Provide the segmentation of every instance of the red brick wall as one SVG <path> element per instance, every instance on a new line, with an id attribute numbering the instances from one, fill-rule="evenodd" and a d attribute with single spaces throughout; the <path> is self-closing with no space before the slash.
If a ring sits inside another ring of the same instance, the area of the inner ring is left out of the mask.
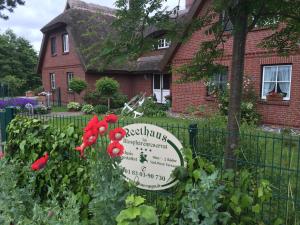
<path id="1" fill-rule="evenodd" d="M 291 96 L 291 100 L 282 102 L 278 105 L 272 104 L 266 104 L 266 102 L 258 101 L 258 110 L 262 117 L 264 123 L 289 126 L 300 127 L 300 97 L 299 93 L 300 89 L 300 54 L 296 54 L 286 58 L 284 57 L 280 57 L 274 53 L 272 54 L 256 46 L 265 37 L 266 37 L 272 33 L 272 30 L 257 30 L 249 33 L 246 46 L 245 75 L 252 77 L 257 94 L 260 98 L 261 94 L 262 76 L 262 65 L 283 64 L 292 64 L 292 73 Z M 206 88 L 201 82 L 182 84 L 177 84 L 173 82 L 179 77 L 179 74 L 174 73 L 172 87 L 173 110 L 177 112 L 184 112 L 190 104 L 196 106 L 203 105 L 209 108 L 214 107 L 216 108 L 216 104 L 206 97 Z M 205 35 L 203 30 L 194 33 L 189 41 L 183 44 L 176 53 L 172 61 L 172 66 L 176 68 L 190 61 L 193 57 L 200 45 L 201 41 L 208 40 L 212 37 Z M 230 75 L 231 68 L 232 46 L 232 39 L 229 39 L 225 45 L 225 55 L 220 62 L 228 67 Z M 204 7 L 200 14 L 204 12 L 209 6 L 209 0 Z"/>
<path id="2" fill-rule="evenodd" d="M 63 55 L 62 44 L 62 34 L 65 33 L 65 30 L 59 30 L 52 33 L 47 41 L 45 53 L 43 61 L 42 72 L 42 80 L 43 86 L 46 91 L 50 91 L 50 73 L 56 73 L 56 88 L 60 87 L 61 91 L 62 103 L 65 104 L 70 101 L 74 101 L 74 94 L 68 91 L 67 82 L 67 72 L 71 72 L 75 74 L 73 76 L 81 79 L 85 79 L 85 73 L 83 69 L 79 58 L 76 52 L 71 36 L 69 34 L 69 53 Z M 57 53 L 54 57 L 51 54 L 50 38 L 56 36 L 56 43 Z M 77 102 L 83 99 L 76 94 L 75 98 Z M 83 96 L 83 92 L 81 95 Z"/>
<path id="3" fill-rule="evenodd" d="M 89 88 L 90 90 L 94 90 L 96 81 L 102 77 L 107 76 L 111 77 L 115 79 L 119 82 L 120 86 L 120 90 L 123 94 L 127 95 L 129 99 L 136 95 L 140 93 L 146 92 L 148 96 L 152 95 L 152 75 L 136 74 L 115 74 L 111 75 L 107 74 L 106 75 L 94 74 L 86 74 L 86 79 L 89 84 Z"/>

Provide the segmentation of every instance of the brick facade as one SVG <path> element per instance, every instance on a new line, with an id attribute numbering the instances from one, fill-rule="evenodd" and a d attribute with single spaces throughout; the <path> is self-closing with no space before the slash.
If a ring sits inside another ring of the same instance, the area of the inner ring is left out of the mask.
<path id="1" fill-rule="evenodd" d="M 275 102 L 268 102 L 261 100 L 258 101 L 258 112 L 262 115 L 263 123 L 281 125 L 287 126 L 300 127 L 300 97 L 299 93 L 300 89 L 300 53 L 292 55 L 288 57 L 281 57 L 274 53 L 269 53 L 264 49 L 259 48 L 257 45 L 263 38 L 269 36 L 273 31 L 266 29 L 258 29 L 248 34 L 245 59 L 245 75 L 249 76 L 252 80 L 257 94 L 261 99 L 262 81 L 262 74 L 263 66 L 267 65 L 288 64 L 292 65 L 291 97 L 289 101 Z M 212 99 L 207 97 L 207 90 L 203 83 L 203 82 L 181 84 L 177 84 L 173 81 L 178 80 L 179 74 L 174 73 L 173 78 L 172 87 L 173 111 L 178 112 L 184 112 L 190 105 L 199 106 L 203 106 L 210 112 L 217 109 L 217 103 Z M 190 61 L 194 56 L 202 41 L 209 40 L 210 37 L 204 34 L 204 30 L 200 30 L 193 34 L 189 41 L 181 45 L 175 54 L 172 60 L 172 66 L 175 68 L 179 67 Z M 219 62 L 227 67 L 228 67 L 228 73 L 230 76 L 231 69 L 232 47 L 232 38 L 225 43 L 225 55 Z M 209 6 L 211 1 L 207 1 L 200 12 L 200 16 Z"/>
<path id="2" fill-rule="evenodd" d="M 70 34 L 69 35 L 69 53 L 64 54 L 62 48 L 62 35 L 66 32 L 65 29 L 56 30 L 51 33 L 46 43 L 46 47 L 43 59 L 41 73 L 42 71 L 42 80 L 45 91 L 51 91 L 50 82 L 50 73 L 54 73 L 56 77 L 56 85 L 57 89 L 60 88 L 61 92 L 61 100 L 64 105 L 71 101 L 74 101 L 74 93 L 68 90 L 67 75 L 68 71 L 74 73 L 74 78 L 79 78 L 87 81 L 88 85 L 87 90 L 92 91 L 94 90 L 96 81 L 102 77 L 107 76 L 112 77 L 120 83 L 120 91 L 130 98 L 137 94 L 146 92 L 148 96 L 152 96 L 152 74 L 145 73 L 141 74 L 130 73 L 124 74 L 111 74 L 89 73 L 85 71 L 74 46 L 74 43 Z M 57 53 L 52 57 L 51 50 L 51 38 L 56 36 L 56 45 Z M 83 97 L 85 93 L 83 92 L 80 97 L 75 93 L 75 101 L 83 103 Z M 54 91 L 52 97 L 56 102 L 57 95 Z M 158 53 L 150 53 L 152 56 Z"/>

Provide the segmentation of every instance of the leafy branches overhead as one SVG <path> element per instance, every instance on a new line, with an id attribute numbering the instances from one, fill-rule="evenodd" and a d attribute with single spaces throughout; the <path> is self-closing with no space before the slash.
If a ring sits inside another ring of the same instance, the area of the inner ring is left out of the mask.
<path id="1" fill-rule="evenodd" d="M 157 43 L 157 39 L 152 36 L 148 36 L 150 30 L 156 29 L 168 31 L 168 35 L 173 35 L 177 24 L 176 25 L 177 19 L 177 10 L 169 10 L 163 6 L 168 0 L 136 0 L 132 1 L 126 0 L 117 0 L 115 4 L 118 9 L 116 16 L 117 19 L 112 24 L 114 31 L 112 35 L 106 39 L 102 48 L 101 56 L 105 58 L 107 62 L 122 62 L 125 60 L 135 59 L 143 53 L 153 49 L 153 44 Z"/>
<path id="2" fill-rule="evenodd" d="M 8 19 L 8 16 L 7 15 L 2 13 L 1 11 L 6 10 L 11 13 L 13 12 L 14 8 L 16 8 L 18 4 L 19 5 L 24 5 L 25 3 L 25 1 L 21 0 L 0 0 L 0 18 L 4 19 Z"/>

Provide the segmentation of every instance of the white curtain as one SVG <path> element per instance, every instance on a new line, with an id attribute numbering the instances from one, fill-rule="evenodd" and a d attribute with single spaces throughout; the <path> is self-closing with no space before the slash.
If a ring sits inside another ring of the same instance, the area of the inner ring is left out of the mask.
<path id="1" fill-rule="evenodd" d="M 278 84 L 280 88 L 280 89 L 285 95 L 285 97 L 289 97 L 290 85 L 291 67 L 289 66 L 282 66 L 278 68 Z"/>
<path id="2" fill-rule="evenodd" d="M 263 96 L 267 96 L 266 95 L 274 90 L 276 83 L 276 79 L 277 67 L 265 67 L 264 70 L 264 81 Z"/>

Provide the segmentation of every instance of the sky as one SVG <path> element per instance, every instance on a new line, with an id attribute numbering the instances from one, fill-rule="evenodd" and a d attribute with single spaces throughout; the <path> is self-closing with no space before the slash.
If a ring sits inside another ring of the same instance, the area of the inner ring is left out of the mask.
<path id="1" fill-rule="evenodd" d="M 55 17 L 61 13 L 62 13 L 66 4 L 66 0 L 25 0 L 25 6 L 18 6 L 14 11 L 14 13 L 10 14 L 6 13 L 10 16 L 8 20 L 4 20 L 0 19 L 0 33 L 4 32 L 8 29 L 12 29 L 17 35 L 22 37 L 28 40 L 32 44 L 34 48 L 37 52 L 39 51 L 42 39 L 42 34 L 40 31 L 40 29 Z M 82 0 L 89 3 L 95 3 L 101 5 L 110 7 L 114 7 L 114 0 Z M 171 8 L 176 6 L 178 3 L 180 1 L 181 8 L 184 8 L 184 0 L 171 0 L 167 0 L 167 6 Z"/>

